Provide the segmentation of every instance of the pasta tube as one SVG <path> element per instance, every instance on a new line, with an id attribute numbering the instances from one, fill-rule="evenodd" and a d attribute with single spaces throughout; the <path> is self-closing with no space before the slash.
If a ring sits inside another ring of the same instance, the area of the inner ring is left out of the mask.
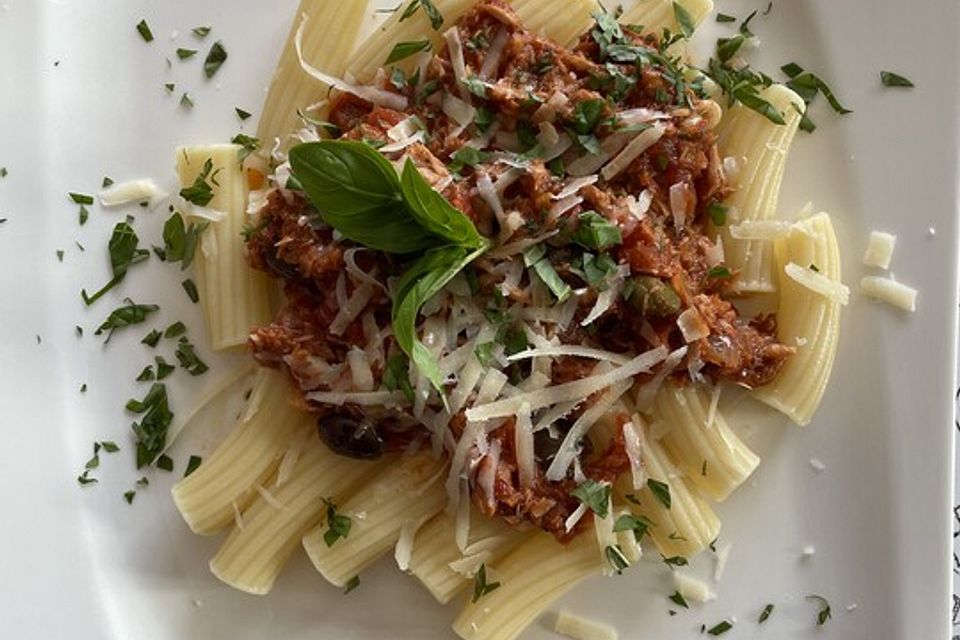
<path id="1" fill-rule="evenodd" d="M 242 232 L 247 219 L 246 213 L 248 194 L 247 182 L 239 158 L 240 146 L 228 144 L 179 148 L 177 155 L 177 168 L 182 187 L 190 187 L 200 176 L 213 191 L 213 196 L 206 206 L 223 213 L 222 219 L 213 221 L 201 237 L 200 255 L 194 262 L 201 305 L 211 348 L 218 351 L 245 344 L 252 327 L 268 323 L 272 319 L 270 284 L 267 275 L 248 267 L 244 256 L 245 248 Z M 209 160 L 213 166 L 205 170 Z"/>
<path id="2" fill-rule="evenodd" d="M 692 386 L 680 386 L 668 384 L 657 395 L 656 406 L 659 415 L 670 427 L 661 440 L 665 448 L 689 482 L 712 500 L 723 501 L 755 470 L 759 463 L 759 457 L 748 448 L 729 427 L 723 416 L 714 405 L 711 411 L 711 397 L 703 388 Z"/>
<path id="3" fill-rule="evenodd" d="M 376 463 L 351 459 L 333 453 L 311 432 L 311 437 L 300 443 L 303 447 L 289 480 L 278 487 L 256 486 L 255 499 L 243 513 L 238 523 L 210 563 L 210 569 L 219 579 L 233 587 L 248 593 L 260 595 L 268 593 L 272 588 L 276 578 L 299 543 L 304 533 L 319 522 L 326 508 L 323 499 L 337 501 L 346 496 L 381 467 Z"/>
<path id="4" fill-rule="evenodd" d="M 342 76 L 347 60 L 355 48 L 368 7 L 367 0 L 301 0 L 298 10 L 272 80 L 258 125 L 257 137 L 267 145 L 299 128 L 299 117 L 297 111 L 317 103 L 325 97 L 328 89 L 301 69 L 294 43 L 303 16 L 309 17 L 302 38 L 302 50 L 305 60 L 315 67 L 336 76 Z"/>
<path id="5" fill-rule="evenodd" d="M 195 533 L 208 535 L 216 533 L 233 521 L 235 508 L 243 508 L 254 494 L 252 488 L 255 484 L 264 482 L 272 473 L 296 432 L 313 424 L 310 417 L 298 411 L 290 403 L 288 381 L 283 373 L 272 369 L 260 368 L 249 401 L 235 428 L 195 472 L 178 482 L 172 489 L 173 500 L 187 524 Z"/>
<path id="6" fill-rule="evenodd" d="M 783 85 L 773 85 L 759 92 L 761 97 L 782 112 L 786 125 L 775 124 L 762 115 L 740 104 L 734 106 L 726 111 L 717 129 L 719 150 L 722 156 L 731 158 L 740 165 L 734 184 L 736 190 L 724 204 L 729 208 L 726 224 L 713 230 L 722 238 L 726 265 L 740 274 L 734 285 L 735 291 L 742 293 L 776 291 L 776 280 L 773 276 L 773 243 L 762 240 L 737 240 L 730 234 L 729 226 L 740 222 L 771 219 L 776 215 L 780 187 L 789 151 L 802 115 L 793 107 L 803 105 L 802 98 Z"/>
<path id="7" fill-rule="evenodd" d="M 446 502 L 446 494 L 440 481 L 445 465 L 428 454 L 420 453 L 405 457 L 388 465 L 384 471 L 369 481 L 345 502 L 337 506 L 337 512 L 351 519 L 349 535 L 328 545 L 324 538 L 329 524 L 325 522 L 314 528 L 303 537 L 303 545 L 314 565 L 329 582 L 342 587 L 396 543 L 404 524 L 424 521 L 442 510 Z"/>
<path id="8" fill-rule="evenodd" d="M 839 336 L 840 302 L 814 292 L 787 276 L 783 268 L 791 262 L 803 266 L 814 265 L 822 275 L 838 283 L 841 278 L 841 266 L 838 245 L 830 218 L 826 213 L 820 213 L 796 224 L 787 238 L 777 242 L 776 255 L 781 290 L 778 314 L 778 339 L 785 344 L 797 346 L 797 351 L 785 364 L 778 376 L 769 384 L 753 391 L 753 397 L 784 413 L 800 426 L 808 424 L 820 403 L 830 377 Z"/>
<path id="9" fill-rule="evenodd" d="M 566 46 L 572 45 L 578 37 L 589 29 L 593 22 L 592 14 L 600 8 L 591 0 L 564 0 L 560 2 L 553 0 L 513 0 L 512 5 L 523 25 L 531 31 L 542 34 Z"/>

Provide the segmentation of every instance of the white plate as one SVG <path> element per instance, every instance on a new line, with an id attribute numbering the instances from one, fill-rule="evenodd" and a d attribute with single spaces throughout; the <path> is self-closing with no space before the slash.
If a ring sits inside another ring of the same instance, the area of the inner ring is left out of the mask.
<path id="1" fill-rule="evenodd" d="M 199 340 L 198 310 L 187 302 L 173 268 L 157 263 L 136 267 L 115 295 L 86 311 L 77 293 L 106 281 L 105 239 L 119 214 L 92 208 L 90 222 L 81 229 L 67 191 L 96 192 L 103 174 L 121 180 L 151 175 L 172 189 L 172 150 L 178 143 L 224 141 L 240 128 L 234 105 L 256 113 L 296 1 L 190 2 L 6 0 L 0 11 L 0 164 L 11 172 L 0 183 L 0 290 L 4 334 L 0 346 L 0 402 L 4 440 L 0 461 L 0 546 L 0 636 L 21 639 L 68 637 L 80 639 L 447 638 L 454 609 L 442 607 L 385 561 L 363 575 L 361 589 L 346 597 L 327 585 L 298 557 L 268 598 L 243 595 L 218 584 L 205 566 L 218 541 L 191 536 L 173 508 L 167 489 L 174 477 L 156 474 L 130 507 L 120 497 L 139 476 L 132 467 L 125 398 L 142 393 L 132 380 L 154 354 L 138 343 L 142 327 L 119 334 L 104 348 L 91 331 L 122 296 L 162 304 L 158 327 L 183 318 Z M 868 230 L 878 227 L 898 234 L 895 275 L 921 290 L 919 311 L 910 316 L 854 296 L 843 320 L 842 342 L 832 384 L 815 423 L 801 431 L 768 414 L 749 439 L 764 456 L 753 481 L 720 509 L 726 523 L 721 539 L 735 545 L 715 603 L 669 617 L 667 571 L 653 562 L 618 578 L 578 587 L 560 606 L 617 624 L 623 638 L 697 638 L 700 624 L 737 616 L 729 638 L 806 638 L 934 639 L 948 637 L 951 451 L 950 421 L 956 318 L 958 79 L 960 4 L 945 1 L 791 0 L 751 24 L 765 43 L 760 58 L 765 69 L 793 60 L 824 75 L 856 114 L 837 119 L 821 103 L 814 111 L 821 128 L 812 136 L 801 135 L 790 163 L 781 208 L 790 213 L 809 200 L 834 214 L 844 251 L 844 279 L 853 286 L 866 271 L 859 262 Z M 103 457 L 100 485 L 80 490 L 75 480 L 95 439 L 117 439 L 125 451 Z M 222 366 L 196 381 L 175 379 L 174 400 L 179 411 L 225 370 Z M 204 51 L 219 38 L 231 55 L 213 83 L 200 77 Z M 141 237 L 156 240 L 166 211 L 147 213 L 133 207 Z M 212 436 L 193 434 L 175 448 L 178 476 L 189 453 L 210 448 Z M 823 629 L 814 629 L 816 607 L 803 598 L 813 592 L 830 598 L 834 616 Z M 879 70 L 902 71 L 918 84 L 913 91 L 880 88 Z M 767 4 L 729 0 L 720 9 L 738 16 Z M 133 28 L 147 16 L 157 40 L 145 45 Z M 766 625 L 758 629 L 755 618 L 767 601 L 778 607 Z M 204 23 L 215 28 L 206 41 L 198 43 L 188 30 Z M 177 46 L 202 49 L 194 59 L 180 63 L 173 53 Z M 548 638 L 546 618 L 527 633 L 526 638 Z M 197 102 L 190 112 L 177 105 L 183 89 Z M 807 462 L 813 456 L 827 465 L 818 475 Z M 800 550 L 814 544 L 817 554 L 804 561 Z M 176 82 L 176 94 L 165 95 L 165 82 Z M 78 323 L 87 330 L 82 340 L 73 335 Z"/>

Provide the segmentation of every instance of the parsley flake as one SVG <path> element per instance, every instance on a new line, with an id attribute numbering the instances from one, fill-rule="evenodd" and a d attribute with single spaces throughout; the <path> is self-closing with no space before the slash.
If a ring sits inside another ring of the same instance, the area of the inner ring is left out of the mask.
<path id="1" fill-rule="evenodd" d="M 352 522 L 349 517 L 338 514 L 336 505 L 329 499 L 322 499 L 327 508 L 326 514 L 327 526 L 327 530 L 324 534 L 323 538 L 328 547 L 332 547 L 335 542 L 341 538 L 346 538 L 351 530 Z"/>
<path id="2" fill-rule="evenodd" d="M 487 578 L 485 564 L 481 564 L 474 577 L 474 590 L 471 602 L 475 603 L 488 594 L 501 586 L 501 582 L 487 582 Z"/>
<path id="3" fill-rule="evenodd" d="M 153 41 L 154 37 L 148 24 L 146 19 L 142 19 L 136 26 L 137 31 L 140 35 L 143 40 L 148 43 Z"/>
<path id="4" fill-rule="evenodd" d="M 671 498 L 670 489 L 668 484 L 651 478 L 652 479 L 648 479 L 647 484 L 651 492 L 654 496 L 665 508 L 670 509 L 671 507 Z"/>
<path id="5" fill-rule="evenodd" d="M 818 603 L 820 607 L 817 616 L 817 626 L 821 626 L 825 624 L 827 620 L 832 618 L 831 606 L 827 600 L 821 596 L 813 594 L 814 595 L 807 595 L 805 599 L 809 601 Z"/>
<path id="6" fill-rule="evenodd" d="M 915 86 L 912 81 L 905 77 L 890 71 L 880 71 L 881 84 L 886 87 L 892 87 L 911 88 Z"/>
<path id="7" fill-rule="evenodd" d="M 572 491 L 570 495 L 578 500 L 589 508 L 601 518 L 606 518 L 609 511 L 610 496 L 612 490 L 610 485 L 606 483 L 602 483 L 589 479 L 579 485 Z"/>
<path id="8" fill-rule="evenodd" d="M 762 624 L 769 618 L 774 609 L 774 604 L 767 604 L 763 609 L 758 618 L 757 623 Z"/>
<path id="9" fill-rule="evenodd" d="M 724 620 L 710 628 L 707 632 L 710 635 L 714 636 L 718 636 L 722 635 L 728 631 L 734 626 L 728 620 Z"/>
<path id="10" fill-rule="evenodd" d="M 217 41 L 212 46 L 204 62 L 204 74 L 209 79 L 214 76 L 226 60 L 228 55 L 221 42 Z"/>

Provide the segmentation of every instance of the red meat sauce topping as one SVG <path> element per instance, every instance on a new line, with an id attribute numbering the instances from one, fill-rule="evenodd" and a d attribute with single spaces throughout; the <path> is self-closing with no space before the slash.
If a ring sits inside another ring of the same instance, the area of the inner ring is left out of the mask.
<path id="1" fill-rule="evenodd" d="M 606 313 L 587 328 L 579 325 L 594 303 L 584 299 L 568 329 L 560 336 L 562 343 L 588 344 L 613 351 L 639 353 L 663 343 L 674 350 L 685 343 L 675 321 L 683 310 L 695 308 L 709 329 L 709 335 L 690 344 L 685 363 L 698 360 L 702 376 L 755 388 L 771 381 L 794 350 L 776 341 L 775 317 L 745 318 L 722 296 L 738 275 L 712 275 L 707 257 L 714 244 L 707 234 L 709 205 L 729 195 L 709 117 L 713 105 L 686 88 L 680 97 L 659 66 L 636 68 L 601 60 L 599 47 L 588 32 L 571 50 L 523 29 L 509 6 L 500 0 L 479 1 L 457 24 L 468 71 L 482 69 L 491 41 L 507 37 L 496 70 L 486 78 L 485 98 L 471 97 L 506 134 L 529 130 L 538 110 L 559 92 L 568 98 L 557 102 L 555 121 L 558 127 L 573 120 L 580 102 L 602 100 L 604 110 L 594 134 L 601 139 L 611 131 L 614 110 L 645 108 L 665 112 L 665 134 L 610 182 L 600 181 L 579 191 L 584 201 L 551 224 L 544 215 L 566 182 L 536 157 L 501 197 L 504 210 L 519 212 L 525 223 L 505 239 L 490 205 L 477 193 L 477 179 L 482 171 L 494 180 L 508 168 L 488 161 L 450 171 L 456 151 L 483 132 L 476 123 L 456 134 L 457 125 L 441 109 L 441 94 L 461 95 L 446 48 L 433 57 L 421 85 L 437 88 L 432 93 L 409 86 L 384 86 L 410 99 L 406 113 L 384 108 L 345 93 L 336 98 L 329 117 L 347 139 L 387 142 L 387 130 L 414 114 L 426 127 L 429 139 L 387 157 L 410 156 L 424 177 L 487 236 L 512 241 L 556 230 L 558 238 L 573 230 L 579 213 L 593 210 L 619 227 L 623 242 L 609 250 L 610 258 L 629 267 L 634 293 L 627 301 L 621 295 Z M 342 296 L 354 293 L 351 278 L 342 278 L 348 244 L 338 242 L 301 193 L 280 189 L 271 193 L 247 245 L 250 264 L 282 280 L 286 302 L 270 325 L 254 329 L 249 340 L 254 357 L 261 365 L 284 368 L 298 385 L 297 403 L 323 421 L 343 418 L 375 428 L 384 452 L 408 449 L 414 440 L 424 440 L 424 431 L 404 410 L 324 406 L 306 399 L 306 392 L 341 386 L 350 373 L 330 373 L 330 367 L 345 363 L 349 349 L 367 344 L 365 329 L 359 317 L 337 337 L 328 330 L 341 306 Z M 511 420 L 489 435 L 502 443 L 496 470 L 484 469 L 493 459 L 483 456 L 471 470 L 471 496 L 480 510 L 518 525 L 534 525 L 565 541 L 584 528 L 587 517 L 569 533 L 563 524 L 580 503 L 569 495 L 576 483 L 571 475 L 559 482 L 547 481 L 543 474 L 559 441 L 537 433 L 537 478 L 531 487 L 520 487 Z M 611 482 L 631 468 L 619 436 L 604 446 L 582 446 L 580 467 L 587 478 Z M 353 257 L 358 266 L 383 281 L 402 272 L 402 265 L 387 255 L 360 248 Z M 551 375 L 555 385 L 589 375 L 596 362 L 566 356 L 555 361 Z M 576 282 L 574 263 L 582 249 L 549 240 L 551 261 L 563 279 Z M 612 68 L 637 80 L 612 106 L 601 92 Z M 476 265 L 480 294 L 491 300 L 502 279 L 490 272 L 493 259 L 482 256 Z M 377 290 L 366 307 L 380 329 L 390 325 L 391 302 L 385 290 Z M 685 184 L 690 214 L 679 229 L 671 213 L 670 187 Z M 627 197 L 646 190 L 653 197 L 648 213 L 642 219 L 630 213 Z M 635 45 L 658 51 L 659 40 L 622 29 Z M 478 475 L 494 471 L 494 496 L 486 495 L 477 482 Z M 589 399 L 557 426 L 562 433 L 590 403 Z M 383 383 L 384 358 L 374 359 L 373 374 L 377 386 Z M 450 421 L 457 436 L 465 421 L 462 411 Z M 389 336 L 384 343 L 384 355 L 400 352 Z M 523 301 L 523 290 L 506 292 L 510 301 Z M 671 377 L 688 381 L 686 367 Z"/>

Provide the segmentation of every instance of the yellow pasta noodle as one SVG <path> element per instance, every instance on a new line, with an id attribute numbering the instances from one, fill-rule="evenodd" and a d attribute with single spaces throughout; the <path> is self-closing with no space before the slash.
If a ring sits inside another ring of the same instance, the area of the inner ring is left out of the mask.
<path id="1" fill-rule="evenodd" d="M 290 386 L 285 374 L 271 369 L 260 368 L 248 404 L 234 429 L 196 471 L 176 484 L 172 489 L 173 499 L 183 518 L 196 534 L 214 534 L 234 520 L 234 507 L 242 508 L 253 495 L 252 486 L 263 481 L 272 473 L 297 430 L 309 425 L 313 420 L 290 404 Z"/>
<path id="2" fill-rule="evenodd" d="M 534 33 L 540 33 L 566 46 L 572 45 L 579 36 L 590 28 L 593 22 L 592 14 L 598 11 L 599 7 L 592 0 L 565 0 L 561 3 L 551 0 L 513 0 L 512 5 L 523 25 Z"/>
<path id="3" fill-rule="evenodd" d="M 769 384 L 752 391 L 754 397 L 784 413 L 800 426 L 808 424 L 820 403 L 830 377 L 839 336 L 840 303 L 805 288 L 784 273 L 785 265 L 792 262 L 803 266 L 815 265 L 820 274 L 836 282 L 841 280 L 841 266 L 838 245 L 830 218 L 826 213 L 821 213 L 795 224 L 788 237 L 777 242 L 776 255 L 780 284 L 780 301 L 777 316 L 778 339 L 785 344 L 797 347 L 797 351 L 785 364 L 778 376 Z"/>
<path id="4" fill-rule="evenodd" d="M 487 566 L 487 583 L 500 582 L 500 586 L 475 602 L 468 603 L 454 622 L 453 629 L 463 640 L 513 640 L 551 604 L 584 579 L 601 571 L 600 555 L 595 537 L 588 533 L 578 536 L 566 546 L 560 544 L 551 535 L 541 532 L 522 544 L 500 562 L 493 573 Z"/>
<path id="5" fill-rule="evenodd" d="M 676 20 L 673 0 L 639 0 L 634 7 L 625 11 L 619 21 L 623 24 L 635 24 L 645 26 L 644 31 L 659 34 L 665 27 L 675 34 L 681 31 Z M 713 9 L 713 0 L 678 0 L 677 3 L 685 9 L 695 24 L 699 24 Z"/>
<path id="6" fill-rule="evenodd" d="M 339 507 L 337 512 L 352 518 L 350 534 L 328 546 L 324 539 L 325 522 L 303 536 L 303 545 L 316 568 L 330 583 L 342 587 L 396 543 L 404 524 L 422 522 L 442 510 L 447 500 L 441 478 L 446 464 L 427 453 L 418 453 L 401 458 L 388 465 Z"/>
<path id="7" fill-rule="evenodd" d="M 717 130 L 719 151 L 723 157 L 729 157 L 739 164 L 738 176 L 733 180 L 734 192 L 724 203 L 729 209 L 726 224 L 713 230 L 722 237 L 726 264 L 740 274 L 735 283 L 735 291 L 742 293 L 776 291 L 776 281 L 773 275 L 773 246 L 769 241 L 736 239 L 731 236 L 728 226 L 741 222 L 775 218 L 781 184 L 789 150 L 800 122 L 801 115 L 792 105 L 803 106 L 802 98 L 783 85 L 773 85 L 759 92 L 761 97 L 783 113 L 786 125 L 775 124 L 762 115 L 739 104 L 727 110 Z"/>
<path id="8" fill-rule="evenodd" d="M 755 470 L 759 463 L 759 457 L 750 450 L 730 428 L 722 414 L 715 406 L 711 413 L 711 398 L 709 392 L 702 387 L 689 385 L 683 386 L 668 384 L 658 394 L 656 404 L 658 416 L 670 426 L 661 441 L 688 481 L 711 499 L 721 501 L 725 499 Z"/>
<path id="9" fill-rule="evenodd" d="M 212 222 L 201 238 L 199 254 L 194 262 L 197 278 L 197 286 L 210 344 L 215 351 L 245 344 L 252 327 L 268 323 L 272 319 L 270 285 L 266 274 L 254 270 L 246 264 L 242 232 L 247 220 L 248 186 L 239 158 L 240 145 L 211 145 L 179 148 L 176 155 L 177 167 L 182 187 L 192 186 L 200 175 L 206 173 L 206 184 L 213 189 L 213 197 L 206 206 L 223 213 L 223 218 Z"/>
<path id="10" fill-rule="evenodd" d="M 278 486 L 256 486 L 256 498 L 242 514 L 240 521 L 209 564 L 211 570 L 219 579 L 233 587 L 251 594 L 265 594 L 271 590 L 275 580 L 306 532 L 320 521 L 326 508 L 324 498 L 338 502 L 381 467 L 378 463 L 351 459 L 331 452 L 315 435 L 315 430 L 311 429 L 289 480 Z"/>
<path id="11" fill-rule="evenodd" d="M 302 70 L 294 44 L 295 36 L 304 15 L 309 18 L 302 37 L 302 48 L 304 59 L 313 66 L 338 77 L 343 74 L 347 60 L 354 49 L 368 8 L 367 0 L 301 0 L 299 7 L 271 83 L 258 124 L 257 137 L 267 145 L 297 129 L 299 124 L 298 110 L 313 105 L 325 97 L 327 88 Z"/>
<path id="12" fill-rule="evenodd" d="M 460 591 L 470 584 L 468 575 L 482 563 L 491 565 L 534 533 L 517 531 L 500 518 L 487 518 L 474 509 L 471 515 L 470 542 L 465 551 L 461 551 L 456 544 L 454 534 L 456 528 L 455 520 L 445 513 L 441 513 L 423 527 L 417 534 L 409 569 L 440 603 L 447 603 Z"/>

